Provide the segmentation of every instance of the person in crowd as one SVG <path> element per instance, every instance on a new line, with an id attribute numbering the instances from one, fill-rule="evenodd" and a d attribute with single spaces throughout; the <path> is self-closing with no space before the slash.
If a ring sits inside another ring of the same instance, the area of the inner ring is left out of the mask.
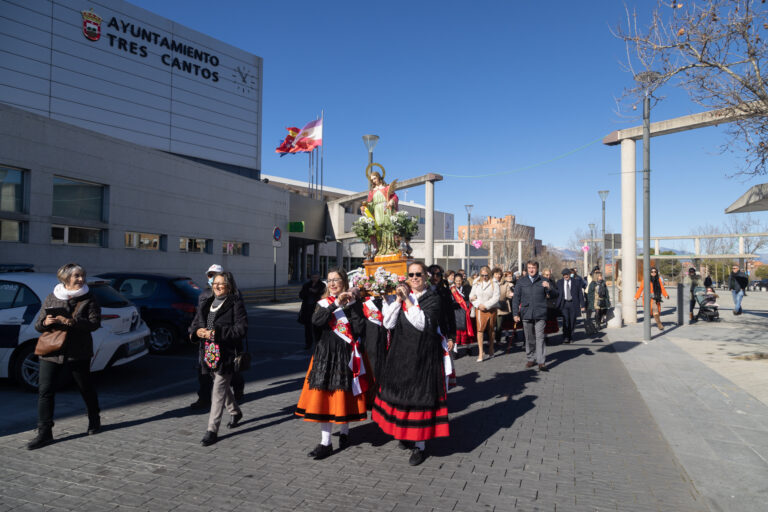
<path id="1" fill-rule="evenodd" d="M 740 271 L 740 267 L 737 263 L 732 266 L 732 272 L 729 277 L 729 289 L 731 290 L 734 304 L 733 315 L 740 315 L 743 313 L 742 306 L 742 301 L 748 285 L 748 278 L 746 274 Z"/>
<path id="2" fill-rule="evenodd" d="M 580 286 L 571 276 L 573 271 L 567 268 L 562 270 L 562 278 L 557 281 L 558 303 L 558 307 L 561 312 L 563 319 L 563 343 L 573 343 L 573 334 L 577 318 L 585 309 L 584 295 Z"/>
<path id="3" fill-rule="evenodd" d="M 474 327 L 474 315 L 472 311 L 473 306 L 469 300 L 471 289 L 469 285 L 464 283 L 464 277 L 461 273 L 457 273 L 454 278 L 454 282 L 450 289 L 452 293 L 455 322 L 456 326 L 455 351 L 457 359 L 463 355 L 458 349 L 463 346 L 468 352 L 471 345 L 476 342 Z"/>
<path id="4" fill-rule="evenodd" d="M 408 266 L 408 281 L 396 287 L 396 300 L 384 306 L 384 326 L 391 331 L 391 343 L 384 369 L 379 381 L 380 387 L 374 403 L 372 418 L 385 433 L 400 441 L 399 446 L 404 449 L 411 449 L 409 464 L 419 466 L 426 458 L 426 441 L 436 437 L 447 437 L 449 433 L 447 401 L 447 382 L 445 372 L 445 357 L 452 348 L 450 343 L 444 345 L 437 331 L 440 317 L 440 298 L 427 285 L 427 266 L 420 262 L 414 262 Z"/>
<path id="5" fill-rule="evenodd" d="M 711 276 L 708 274 L 704 279 L 703 283 L 704 287 L 709 288 L 713 286 L 713 282 Z"/>
<path id="6" fill-rule="evenodd" d="M 573 284 L 579 286 L 584 294 L 587 284 L 585 279 L 578 275 L 578 269 L 575 267 L 571 269 L 571 279 L 573 280 Z"/>
<path id="7" fill-rule="evenodd" d="M 513 274 L 510 270 L 503 273 L 500 285 L 500 295 L 499 306 L 497 314 L 501 321 L 499 322 L 501 327 L 499 341 L 504 341 L 506 345 L 506 352 L 510 352 L 512 342 L 516 336 L 516 331 L 515 324 L 512 313 L 512 301 L 514 294 L 514 289 Z"/>
<path id="8" fill-rule="evenodd" d="M 86 405 L 88 420 L 87 434 L 92 435 L 101 431 L 100 411 L 97 393 L 90 374 L 90 365 L 93 354 L 93 342 L 91 333 L 101 326 L 101 309 L 86 283 L 86 270 L 77 263 L 68 263 L 58 269 L 57 277 L 60 282 L 44 300 L 34 328 L 41 333 L 60 331 L 66 332 L 65 342 L 60 349 L 39 357 L 38 416 L 36 437 L 28 443 L 27 448 L 31 450 L 40 448 L 54 442 L 52 434 L 56 388 L 61 372 L 68 371 L 72 376 Z"/>
<path id="9" fill-rule="evenodd" d="M 327 289 L 324 297 L 317 303 L 312 319 L 313 324 L 322 329 L 309 366 L 295 413 L 306 421 L 320 423 L 321 437 L 320 443 L 306 455 L 317 460 L 325 459 L 332 454 L 331 436 L 333 423 L 340 424 L 339 450 L 349 446 L 349 422 L 364 421 L 367 417 L 365 392 L 368 388 L 367 371 L 360 353 L 359 338 L 365 331 L 365 319 L 362 303 L 359 299 L 357 288 L 350 291 L 347 273 L 341 267 L 329 270 L 327 277 Z M 350 361 L 355 370 L 350 369 Z"/>
<path id="10" fill-rule="evenodd" d="M 454 313 L 454 307 L 453 297 L 448 283 L 443 278 L 443 270 L 440 265 L 434 264 L 429 266 L 430 280 L 430 287 L 440 298 L 440 321 L 439 325 L 441 334 L 446 337 L 449 342 L 454 343 L 456 336 L 456 321 Z"/>
<path id="11" fill-rule="evenodd" d="M 663 280 L 659 274 L 657 267 L 651 267 L 649 273 L 650 271 L 651 316 L 655 319 L 657 327 L 662 331 L 664 328 L 660 318 L 660 305 L 662 301 L 662 297 L 669 299 L 669 296 L 664 287 Z M 637 301 L 640 297 L 644 297 L 644 282 L 642 280 L 633 300 Z"/>
<path id="12" fill-rule="evenodd" d="M 494 339 L 500 342 L 502 341 L 501 324 L 504 316 L 499 315 L 499 309 L 502 303 L 497 304 L 494 331 Z M 494 283 L 499 286 L 500 294 L 500 301 L 503 297 L 501 294 L 501 289 L 500 289 L 503 277 L 503 270 L 499 267 L 494 267 L 491 272 Z"/>
<path id="13" fill-rule="evenodd" d="M 476 332 L 478 348 L 478 355 L 477 362 L 482 362 L 484 359 L 484 334 L 487 329 L 489 345 L 488 352 L 489 358 L 494 357 L 494 341 L 496 321 L 496 316 L 500 294 L 499 285 L 491 277 L 491 272 L 488 266 L 482 266 L 480 272 L 480 278 L 473 284 L 469 299 L 476 310 Z"/>
<path id="14" fill-rule="evenodd" d="M 299 297 L 302 302 L 300 309 L 298 320 L 304 327 L 305 349 L 309 350 L 320 334 L 320 329 L 312 324 L 312 317 L 316 304 L 322 297 L 325 292 L 326 286 L 320 278 L 320 274 L 319 270 L 312 270 L 310 278 L 302 287 L 299 293 Z"/>
<path id="15" fill-rule="evenodd" d="M 235 371 L 235 357 L 243 352 L 243 339 L 247 336 L 248 324 L 247 314 L 244 302 L 237 288 L 233 275 L 229 272 L 223 272 L 214 277 L 212 295 L 206 299 L 198 309 L 192 323 L 194 331 L 194 337 L 200 346 L 200 356 L 204 369 L 213 375 L 210 410 L 207 430 L 201 441 L 202 446 L 209 446 L 217 442 L 219 429 L 224 408 L 228 410 L 231 417 L 228 428 L 236 428 L 243 416 L 230 385 Z"/>
<path id="16" fill-rule="evenodd" d="M 548 334 L 554 334 L 560 331 L 559 330 L 558 315 L 559 317 L 558 299 L 556 295 L 552 294 L 547 300 L 547 316 L 545 326 L 545 342 L 546 344 Z M 552 277 L 552 272 L 550 268 L 543 268 L 540 273 L 544 280 L 548 281 L 550 288 L 554 290 L 556 289 L 556 283 Z"/>
<path id="17" fill-rule="evenodd" d="M 701 286 L 700 278 L 696 274 L 696 270 L 693 266 L 688 269 L 688 274 L 684 280 L 684 287 L 689 293 L 689 323 L 695 323 L 696 319 L 694 315 L 694 309 L 696 305 L 696 300 L 694 291 L 696 287 Z"/>
<path id="18" fill-rule="evenodd" d="M 469 281 L 469 283 L 472 287 L 477 282 L 479 278 L 479 274 L 476 272 L 473 272 Z"/>
<path id="19" fill-rule="evenodd" d="M 211 405 L 211 396 L 213 381 L 211 373 L 205 369 L 201 359 L 199 357 L 196 364 L 196 370 L 198 378 L 198 399 L 190 405 L 190 409 L 201 410 L 209 410 Z M 207 286 L 199 295 L 197 309 L 200 309 L 203 304 L 207 300 L 213 295 L 213 281 L 215 276 L 224 272 L 223 267 L 219 264 L 212 264 L 206 272 Z M 239 373 L 235 372 L 232 377 L 230 384 L 233 390 L 235 399 L 238 403 L 244 398 L 244 390 L 245 384 L 243 376 Z M 190 341 L 195 340 L 193 327 L 191 323 L 188 329 Z"/>
<path id="20" fill-rule="evenodd" d="M 595 327 L 599 330 L 607 320 L 607 313 L 610 306 L 610 299 L 606 283 L 603 278 L 602 273 L 597 267 L 592 273 L 592 280 L 588 286 L 587 293 L 587 303 L 588 319 L 594 314 L 595 323 Z"/>
<path id="21" fill-rule="evenodd" d="M 453 285 L 456 273 L 456 272 L 452 270 L 448 270 L 446 274 L 446 280 L 449 286 Z"/>
<path id="22" fill-rule="evenodd" d="M 527 362 L 525 368 L 531 368 L 537 365 L 540 371 L 547 371 L 545 364 L 546 357 L 544 339 L 544 333 L 547 315 L 547 299 L 557 297 L 557 291 L 550 286 L 549 281 L 543 279 L 538 272 L 539 266 L 537 261 L 529 260 L 526 264 L 527 275 L 519 279 L 515 288 L 512 309 L 516 322 L 522 322 L 525 337 Z"/>

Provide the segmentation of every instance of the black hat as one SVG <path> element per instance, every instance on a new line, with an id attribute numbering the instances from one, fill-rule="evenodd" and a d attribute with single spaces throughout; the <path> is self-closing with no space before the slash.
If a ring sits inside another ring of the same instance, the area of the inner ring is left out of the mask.
<path id="1" fill-rule="evenodd" d="M 696 269 L 694 267 L 690 267 L 688 270 L 689 273 L 694 273 L 694 274 L 696 273 Z"/>
<path id="2" fill-rule="evenodd" d="M 561 273 L 563 275 L 570 275 L 571 271 L 570 269 L 564 268 Z"/>

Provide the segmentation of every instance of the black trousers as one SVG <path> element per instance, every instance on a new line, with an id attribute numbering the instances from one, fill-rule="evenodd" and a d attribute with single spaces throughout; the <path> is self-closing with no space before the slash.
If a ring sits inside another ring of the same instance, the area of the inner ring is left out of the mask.
<path id="1" fill-rule="evenodd" d="M 91 378 L 90 369 L 90 360 L 69 361 L 61 364 L 40 360 L 38 410 L 38 428 L 52 428 L 54 424 L 53 418 L 55 405 L 55 394 L 61 371 L 70 371 L 73 378 L 86 405 L 89 421 L 98 418 L 100 412 L 97 394 Z"/>
<path id="2" fill-rule="evenodd" d="M 574 330 L 579 312 L 578 307 L 571 301 L 565 301 L 562 309 L 563 321 L 563 338 L 567 340 L 573 340 L 573 330 Z"/>

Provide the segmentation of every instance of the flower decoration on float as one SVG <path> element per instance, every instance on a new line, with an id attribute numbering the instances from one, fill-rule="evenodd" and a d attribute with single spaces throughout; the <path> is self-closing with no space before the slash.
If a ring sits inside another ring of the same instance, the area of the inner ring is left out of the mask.
<path id="1" fill-rule="evenodd" d="M 395 234 L 401 238 L 409 240 L 418 233 L 419 227 L 418 217 L 410 216 L 406 212 L 401 210 L 390 216 L 390 218 L 393 228 Z"/>
<path id="2" fill-rule="evenodd" d="M 374 219 L 368 216 L 363 216 L 356 220 L 352 225 L 352 230 L 359 239 L 365 243 L 369 243 L 371 237 L 375 236 L 376 232 L 376 225 Z"/>
<path id="3" fill-rule="evenodd" d="M 380 266 L 374 273 L 369 276 L 361 274 L 356 275 L 351 279 L 350 286 L 359 288 L 364 295 L 378 295 L 380 296 L 392 294 L 398 284 L 405 281 L 405 276 L 400 276 L 392 272 L 386 270 Z"/>

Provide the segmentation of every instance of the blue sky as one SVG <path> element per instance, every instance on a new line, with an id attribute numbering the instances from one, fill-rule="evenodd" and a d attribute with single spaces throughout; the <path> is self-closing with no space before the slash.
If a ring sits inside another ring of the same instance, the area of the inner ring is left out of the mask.
<path id="1" fill-rule="evenodd" d="M 537 237 L 554 246 L 565 246 L 575 231 L 601 219 L 600 189 L 611 190 L 607 203 L 607 230 L 620 230 L 620 151 L 599 142 L 609 131 L 641 124 L 641 119 L 617 115 L 615 99 L 633 79 L 622 67 L 625 46 L 609 32 L 624 19 L 623 2 L 608 0 L 587 2 L 500 0 L 459 1 L 309 2 L 224 1 L 213 4 L 202 0 L 131 1 L 137 5 L 264 58 L 262 172 L 297 179 L 307 179 L 307 156 L 278 157 L 274 152 L 288 126 L 301 126 L 325 110 L 325 184 L 362 191 L 366 186 L 364 171 L 368 155 L 360 136 L 371 132 L 381 137 L 374 155 L 387 171 L 387 178 L 403 179 L 433 172 L 446 176 L 436 187 L 436 208 L 456 214 L 456 225 L 467 222 L 463 204 L 475 204 L 473 216 L 516 214 L 518 222 L 535 226 Z M 717 148 L 727 140 L 722 129 L 715 127 L 652 139 L 652 235 L 682 235 L 703 224 L 721 224 L 728 219 L 722 211 L 752 185 L 765 182 L 768 178 L 727 178 L 741 167 L 741 154 L 721 154 Z M 659 94 L 665 97 L 651 112 L 654 121 L 702 111 L 679 90 L 668 84 Z M 409 190 L 407 199 L 424 202 L 423 187 Z M 641 206 L 642 181 L 638 175 L 638 219 L 642 219 Z M 507 173 L 492 177 L 458 178 L 450 175 L 485 175 Z M 642 169 L 642 144 L 637 144 L 638 169 Z M 652 2 L 638 0 L 628 4 L 646 6 Z M 765 223 L 768 213 L 752 214 Z"/>

